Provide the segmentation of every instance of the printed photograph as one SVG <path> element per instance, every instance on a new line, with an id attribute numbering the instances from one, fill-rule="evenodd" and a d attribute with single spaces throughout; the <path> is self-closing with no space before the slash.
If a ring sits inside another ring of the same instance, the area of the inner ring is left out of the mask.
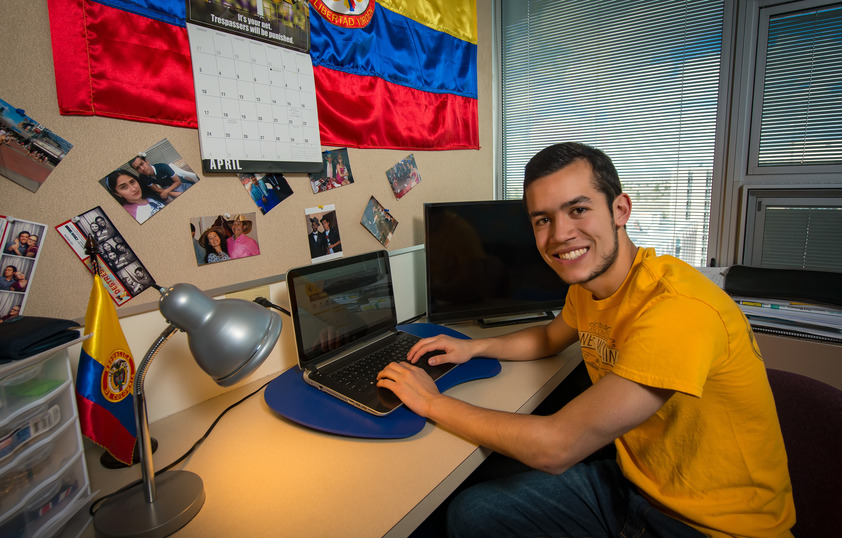
<path id="1" fill-rule="evenodd" d="M 422 181 L 415 160 L 414 155 L 410 154 L 386 172 L 387 178 L 392 189 L 397 199 L 401 199 L 405 195 L 416 185 Z"/>
<path id="2" fill-rule="evenodd" d="M 326 151 L 322 153 L 323 167 L 321 173 L 310 173 L 310 182 L 314 194 L 341 187 L 354 183 L 353 173 L 352 173 L 348 156 L 347 147 L 342 149 Z"/>
<path id="3" fill-rule="evenodd" d="M 265 215 L 267 213 L 281 202 L 293 194 L 292 189 L 283 174 L 279 173 L 262 174 L 246 173 L 239 176 L 242 184 L 253 200 L 261 213 Z"/>
<path id="4" fill-rule="evenodd" d="M 232 217 L 230 214 L 208 216 L 192 218 L 190 222 L 194 253 L 198 265 L 204 265 L 241 258 L 251 257 L 260 254 L 257 232 L 255 222 L 256 212 L 241 214 L 237 214 Z"/>
<path id="5" fill-rule="evenodd" d="M 35 193 L 55 168 L 72 148 L 71 144 L 35 120 L 29 117 L 23 109 L 17 108 L 0 98 L 0 174 Z"/>
<path id="6" fill-rule="evenodd" d="M 201 179 L 184 160 L 166 138 L 148 149 L 135 155 L 99 181 L 109 193 L 137 222 L 142 223 L 184 194 L 191 187 Z"/>
<path id="7" fill-rule="evenodd" d="M 398 223 L 398 222 L 372 195 L 362 215 L 361 223 L 384 247 L 388 247 Z"/>
<path id="8" fill-rule="evenodd" d="M 0 217 L 2 221 L 0 240 L 3 248 L 0 258 L 0 267 L 2 267 L 2 276 L 0 276 L 0 318 L 10 315 L 10 309 L 15 308 L 15 315 L 22 315 L 40 254 L 47 225 L 29 221 L 21 220 L 10 217 Z"/>
<path id="9" fill-rule="evenodd" d="M 342 256 L 342 247 L 337 219 L 337 215 L 334 204 L 305 209 L 305 215 L 311 259 L 313 261 L 323 261 Z"/>
<path id="10" fill-rule="evenodd" d="M 96 261 L 99 273 L 105 283 L 110 295 L 117 305 L 123 304 L 153 285 L 154 281 L 149 275 L 148 271 L 126 240 L 99 205 L 57 226 L 57 230 L 89 270 L 93 273 L 93 260 L 87 249 L 88 236 L 94 239 L 97 251 Z M 134 278 L 136 268 L 147 277 L 143 279 Z"/>

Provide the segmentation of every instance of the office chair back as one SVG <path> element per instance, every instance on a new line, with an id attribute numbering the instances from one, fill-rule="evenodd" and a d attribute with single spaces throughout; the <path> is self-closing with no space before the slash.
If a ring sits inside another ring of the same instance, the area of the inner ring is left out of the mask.
<path id="1" fill-rule="evenodd" d="M 797 520 L 793 533 L 796 538 L 805 538 L 837 536 L 842 528 L 842 391 L 806 376 L 774 369 L 767 369 L 767 374 L 774 397 L 787 454 Z"/>

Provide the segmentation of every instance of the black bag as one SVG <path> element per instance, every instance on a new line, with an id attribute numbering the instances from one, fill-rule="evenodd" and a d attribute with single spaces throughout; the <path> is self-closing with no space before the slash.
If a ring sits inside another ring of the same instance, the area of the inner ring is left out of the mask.
<path id="1" fill-rule="evenodd" d="M 0 363 L 23 359 L 79 338 L 81 331 L 72 329 L 80 325 L 72 320 L 27 316 L 16 316 L 0 323 Z"/>
<path id="2" fill-rule="evenodd" d="M 753 297 L 763 297 L 782 300 L 811 302 L 838 306 L 842 306 L 842 274 L 833 272 L 763 268 L 735 265 L 728 269 L 724 282 L 724 290 L 730 294 Z"/>

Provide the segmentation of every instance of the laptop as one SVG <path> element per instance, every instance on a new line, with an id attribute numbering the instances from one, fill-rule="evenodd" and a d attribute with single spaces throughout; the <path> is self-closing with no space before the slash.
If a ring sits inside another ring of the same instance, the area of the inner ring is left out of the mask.
<path id="1" fill-rule="evenodd" d="M 408 350 L 421 338 L 396 329 L 397 320 L 388 252 L 381 250 L 355 256 L 339 258 L 289 270 L 286 278 L 299 365 L 306 382 L 350 404 L 375 415 L 386 415 L 403 404 L 391 391 L 376 386 L 376 376 L 389 362 L 405 360 Z M 430 373 L 434 381 L 453 368 L 453 364 L 429 366 L 426 355 L 415 364 Z"/>

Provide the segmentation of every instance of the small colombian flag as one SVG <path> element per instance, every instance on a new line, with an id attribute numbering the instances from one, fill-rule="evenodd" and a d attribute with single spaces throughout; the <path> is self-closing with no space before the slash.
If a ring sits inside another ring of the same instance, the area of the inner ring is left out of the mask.
<path id="1" fill-rule="evenodd" d="M 134 361 L 119 323 L 115 307 L 99 276 L 94 274 L 94 282 L 85 319 L 85 334 L 94 333 L 91 337 L 84 341 L 78 367 L 76 385 L 76 395 L 82 433 L 92 441 L 105 449 L 116 459 L 127 465 L 132 464 L 137 434 L 134 415 L 133 392 L 135 373 Z"/>

